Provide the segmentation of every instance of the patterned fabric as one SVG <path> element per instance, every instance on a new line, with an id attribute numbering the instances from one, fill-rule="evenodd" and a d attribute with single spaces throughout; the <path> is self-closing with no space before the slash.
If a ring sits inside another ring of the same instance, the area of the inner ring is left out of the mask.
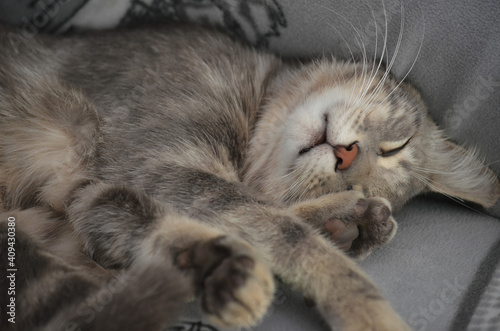
<path id="1" fill-rule="evenodd" d="M 131 26 L 144 23 L 169 22 L 177 22 L 196 21 L 222 28 L 237 38 L 249 41 L 257 47 L 268 46 L 270 38 L 279 36 L 279 31 L 282 27 L 286 27 L 286 20 L 280 4 L 276 1 L 268 1 L 260 0 L 248 1 L 244 0 L 232 1 L 200 0 L 183 1 L 173 0 L 155 0 L 151 1 L 137 0 L 132 0 L 129 8 L 118 24 L 122 26 Z M 259 13 L 257 15 L 251 13 Z"/>
<path id="2" fill-rule="evenodd" d="M 248 41 L 258 47 L 268 47 L 270 38 L 279 36 L 281 29 L 287 26 L 283 9 L 278 1 L 254 0 L 250 1 L 244 0 L 138 0 L 121 1 L 111 0 L 105 1 L 73 0 L 5 0 L 0 3 L 0 20 L 19 26 L 28 35 L 33 36 L 40 32 L 63 33 L 88 29 L 111 28 L 121 26 L 134 26 L 146 23 L 149 24 L 163 22 L 179 22 L 194 21 L 221 28 L 239 39 Z M 114 12 L 109 12 L 108 8 L 112 8 Z"/>
<path id="3" fill-rule="evenodd" d="M 89 0 L 2 0 L 0 3 L 0 21 L 19 26 L 26 37 L 32 37 L 41 32 L 47 32 L 52 33 L 59 32 L 83 7 L 89 3 Z"/>
<path id="4" fill-rule="evenodd" d="M 469 331 L 496 331 L 500 330 L 500 266 L 498 266 L 489 284 L 482 295 L 478 306 L 474 313 L 467 329 Z"/>
<path id="5" fill-rule="evenodd" d="M 167 329 L 164 331 L 219 331 L 218 329 L 214 327 L 199 321 L 182 321 L 175 326 Z"/>

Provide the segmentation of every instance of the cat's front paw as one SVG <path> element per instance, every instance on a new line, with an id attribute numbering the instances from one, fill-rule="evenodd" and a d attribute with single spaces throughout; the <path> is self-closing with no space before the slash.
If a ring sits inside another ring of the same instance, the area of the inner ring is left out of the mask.
<path id="1" fill-rule="evenodd" d="M 205 316 L 213 323 L 223 327 L 247 327 L 256 324 L 265 314 L 274 294 L 274 282 L 272 274 L 266 264 L 259 260 L 249 245 L 241 240 L 228 236 L 221 236 L 198 244 L 191 253 L 191 261 L 197 274 L 195 278 L 200 292 L 201 308 Z"/>
<path id="2" fill-rule="evenodd" d="M 361 257 L 365 256 L 375 249 L 387 243 L 394 236 L 397 226 L 391 214 L 391 205 L 386 199 L 378 197 L 367 198 L 359 191 L 348 191 L 323 196 L 317 199 L 302 202 L 291 207 L 296 214 L 320 230 L 342 250 L 354 257 Z"/>
<path id="3" fill-rule="evenodd" d="M 397 224 L 392 216 L 390 203 L 386 199 L 378 197 L 373 197 L 365 199 L 367 207 L 365 212 L 360 216 L 354 219 L 355 224 L 359 230 L 359 234 L 357 238 L 353 240 L 352 244 L 348 252 L 351 255 L 355 257 L 363 257 L 367 255 L 375 249 L 389 242 L 395 235 L 397 228 Z"/>

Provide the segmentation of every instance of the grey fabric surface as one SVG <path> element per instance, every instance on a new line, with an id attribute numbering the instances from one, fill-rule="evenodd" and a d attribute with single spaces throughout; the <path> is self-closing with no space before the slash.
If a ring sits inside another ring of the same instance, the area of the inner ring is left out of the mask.
<path id="1" fill-rule="evenodd" d="M 310 1 L 270 0 L 182 1 L 183 5 L 175 7 L 170 0 L 38 0 L 2 0 L 0 4 L 0 20 L 19 25 L 30 38 L 40 31 L 59 32 L 133 24 L 137 20 L 191 20 L 207 22 L 229 28 L 237 35 L 286 56 L 309 56 L 332 54 L 345 59 L 360 59 L 365 49 L 369 59 L 381 55 L 386 21 L 388 28 L 386 64 L 395 59 L 392 70 L 399 78 L 406 77 L 421 91 L 433 118 L 458 142 L 477 147 L 496 174 L 500 173 L 500 2 L 475 0 L 413 1 L 381 0 L 314 0 Z M 386 247 L 378 251 L 361 264 L 386 295 L 396 309 L 415 330 L 485 330 L 500 330 L 498 288 L 498 263 L 500 232 L 500 201 L 490 212 L 498 218 L 490 217 L 447 200 L 432 196 L 414 200 L 397 216 L 400 228 L 394 240 Z M 282 285 L 271 311 L 260 326 L 253 329 L 258 331 L 326 330 L 315 310 L 305 307 L 299 294 Z M 186 322 L 171 330 L 216 330 L 211 326 L 202 324 L 194 312 L 186 314 Z M 395 57 L 400 32 L 401 46 Z"/>
<path id="2" fill-rule="evenodd" d="M 465 324 L 454 325 L 454 319 L 459 318 L 464 322 L 467 316 L 456 316 L 457 312 L 470 314 L 461 307 L 468 304 L 473 294 L 482 292 L 489 280 L 489 276 L 493 270 L 486 270 L 495 266 L 488 266 L 478 276 L 477 271 L 493 248 L 498 251 L 496 245 L 500 237 L 500 221 L 443 199 L 429 198 L 419 198 L 408 205 L 397 217 L 400 227 L 397 235 L 389 245 L 374 254 L 361 264 L 379 286 L 395 308 L 415 330 L 446 330 L 455 325 L 454 330 L 466 330 Z M 475 287 L 475 293 L 469 293 L 470 285 Z M 476 307 L 466 307 L 472 310 Z"/>

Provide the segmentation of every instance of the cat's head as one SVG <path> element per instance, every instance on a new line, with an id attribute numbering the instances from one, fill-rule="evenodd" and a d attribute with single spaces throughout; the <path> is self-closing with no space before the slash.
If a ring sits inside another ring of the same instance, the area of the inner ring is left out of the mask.
<path id="1" fill-rule="evenodd" d="M 468 151 L 449 141 L 429 117 L 425 106 L 418 92 L 407 83 L 400 83 L 384 71 L 367 64 L 338 63 L 324 60 L 309 65 L 297 70 L 291 70 L 278 77 L 271 86 L 250 144 L 245 181 L 273 199 L 290 203 L 334 192 L 356 189 L 361 190 L 368 196 L 384 196 L 398 209 L 410 198 L 423 191 L 434 191 L 474 202 L 486 207 L 492 206 L 500 197 L 500 185 L 497 176 L 481 162 L 473 151 Z"/>

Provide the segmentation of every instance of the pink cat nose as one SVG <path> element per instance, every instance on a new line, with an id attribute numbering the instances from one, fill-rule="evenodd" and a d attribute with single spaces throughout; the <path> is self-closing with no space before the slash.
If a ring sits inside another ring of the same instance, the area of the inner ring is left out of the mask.
<path id="1" fill-rule="evenodd" d="M 354 143 L 348 146 L 337 145 L 333 147 L 334 149 L 334 153 L 338 160 L 336 166 L 336 170 L 343 170 L 348 169 L 356 157 L 358 153 L 358 147 L 356 143 Z"/>

